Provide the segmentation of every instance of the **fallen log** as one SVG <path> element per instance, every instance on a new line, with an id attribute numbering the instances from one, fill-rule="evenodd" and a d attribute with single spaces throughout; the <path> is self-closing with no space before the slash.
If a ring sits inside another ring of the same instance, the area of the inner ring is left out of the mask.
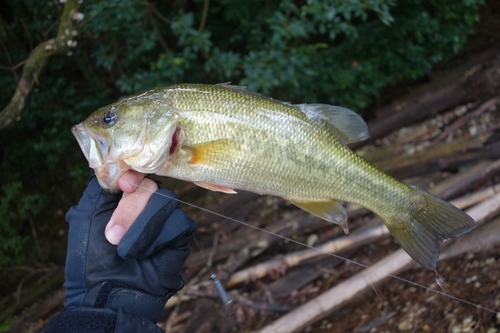
<path id="1" fill-rule="evenodd" d="M 246 229 L 236 237 L 232 237 L 231 241 L 221 245 L 213 255 L 213 260 L 217 261 L 231 256 L 232 263 L 225 264 L 224 270 L 228 270 L 230 266 L 238 266 L 248 259 L 257 255 L 267 248 L 281 239 L 269 234 L 264 233 L 259 229 L 254 229 L 250 230 Z M 274 222 L 266 226 L 267 231 L 286 237 L 304 228 L 312 226 L 314 224 L 318 224 L 319 220 L 311 215 L 301 211 L 297 211 L 296 213 L 289 217 Z M 206 264 L 206 256 L 201 252 L 196 252 L 188 260 L 187 265 L 191 267 L 196 267 Z"/>
<path id="2" fill-rule="evenodd" d="M 231 288 L 238 284 L 249 281 L 255 280 L 267 275 L 273 271 L 282 271 L 303 264 L 319 257 L 323 257 L 360 246 L 381 238 L 390 234 L 379 217 L 369 222 L 365 228 L 353 232 L 347 237 L 341 237 L 316 247 L 313 249 L 308 249 L 290 253 L 239 271 L 232 274 L 226 285 Z"/>
<path id="3" fill-rule="evenodd" d="M 500 159 L 493 161 L 482 161 L 463 172 L 451 177 L 432 188 L 429 192 L 446 200 L 455 196 L 460 195 L 480 184 L 481 184 L 490 179 L 500 172 Z M 453 203 L 462 209 L 465 208 L 461 203 L 457 203 Z"/>
<path id="4" fill-rule="evenodd" d="M 300 212 L 293 218 L 284 220 L 279 220 L 271 225 L 266 229 L 269 233 L 261 233 L 259 237 L 249 242 L 235 254 L 230 257 L 225 263 L 217 266 L 216 270 L 219 278 L 224 282 L 226 282 L 230 275 L 243 264 L 250 259 L 257 256 L 274 244 L 282 240 L 283 238 L 275 236 L 289 237 L 303 229 L 314 224 L 323 223 L 322 221 L 311 215 Z"/>
<path id="5" fill-rule="evenodd" d="M 269 284 L 265 289 L 275 298 L 295 297 L 299 290 L 322 275 L 331 273 L 337 267 L 344 263 L 344 259 L 341 257 L 349 257 L 354 253 L 354 249 L 350 251 L 342 252 L 338 258 L 327 257 L 315 262 L 312 264 L 308 264 L 286 273 L 283 277 Z"/>
<path id="6" fill-rule="evenodd" d="M 499 48 L 486 52 L 473 60 L 466 63 L 446 75 L 431 82 L 396 100 L 389 105 L 375 110 L 380 117 L 368 123 L 371 140 L 378 138 L 394 130 L 436 114 L 453 108 L 453 107 L 480 99 L 490 98 L 497 95 L 500 84 L 500 67 Z M 367 143 L 368 141 L 353 145 L 355 148 Z"/>
<path id="7" fill-rule="evenodd" d="M 466 165 L 467 163 L 476 161 L 482 159 L 480 155 L 471 153 L 475 148 L 477 153 L 479 148 L 483 147 L 484 142 L 488 139 L 489 135 L 481 135 L 474 138 L 469 138 L 458 140 L 454 142 L 442 144 L 410 155 L 406 154 L 401 154 L 397 157 L 390 159 L 386 159 L 374 164 L 386 172 L 399 179 L 409 178 L 415 176 L 449 167 Z M 494 151 L 499 155 L 492 158 L 500 158 L 500 149 Z M 486 158 L 490 158 L 490 152 L 483 152 Z M 468 155 L 472 155 L 468 158 L 463 157 Z"/>

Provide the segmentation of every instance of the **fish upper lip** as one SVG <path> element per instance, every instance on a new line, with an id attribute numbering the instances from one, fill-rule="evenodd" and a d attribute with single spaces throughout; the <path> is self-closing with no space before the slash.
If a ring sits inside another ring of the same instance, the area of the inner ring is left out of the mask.
<path id="1" fill-rule="evenodd" d="M 84 126 L 81 123 L 72 127 L 72 132 L 80 146 L 81 149 L 89 163 L 90 168 L 96 168 L 101 167 L 108 164 L 109 150 L 109 146 L 106 140 L 102 136 L 95 133 L 89 130 Z"/>
<path id="2" fill-rule="evenodd" d="M 80 124 L 73 126 L 71 130 L 76 139 L 79 144 L 81 149 L 85 156 L 87 160 L 89 160 L 90 144 L 90 138 L 87 131 L 82 125 L 83 124 Z"/>

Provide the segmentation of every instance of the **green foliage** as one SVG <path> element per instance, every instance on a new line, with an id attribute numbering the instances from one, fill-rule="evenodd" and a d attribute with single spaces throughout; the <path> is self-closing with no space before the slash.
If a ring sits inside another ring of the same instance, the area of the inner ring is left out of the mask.
<path id="1" fill-rule="evenodd" d="M 437 62 L 443 60 L 461 48 L 478 17 L 478 10 L 481 0 L 306 0 L 249 1 L 229 0 L 210 1 L 205 12 L 205 0 L 171 1 L 147 0 L 83 0 L 80 10 L 85 16 L 75 39 L 78 43 L 71 54 L 52 58 L 20 120 L 11 129 L 0 133 L 1 172 L 4 176 L 0 181 L 2 192 L 0 208 L 1 244 L 0 265 L 13 264 L 21 260 L 22 248 L 32 248 L 29 220 L 33 218 L 39 231 L 77 200 L 89 174 L 86 162 L 69 130 L 72 125 L 81 121 L 94 110 L 126 95 L 177 82 L 232 82 L 280 99 L 302 102 L 323 102 L 337 104 L 360 110 L 369 104 L 381 87 L 420 77 Z M 0 63 L 4 68 L 14 66 L 27 58 L 30 52 L 39 42 L 55 37 L 63 4 L 58 1 L 7 0 L 0 7 L 0 37 L 4 46 L 0 51 Z M 16 88 L 16 76 L 3 68 L 0 77 L 0 104 L 5 107 Z M 15 69 L 17 80 L 22 74 L 22 65 Z"/>
<path id="2" fill-rule="evenodd" d="M 44 204 L 44 196 L 35 194 L 21 195 L 22 182 L 13 182 L 2 187 L 2 201 L 0 201 L 0 210 L 2 217 L 0 221 L 0 238 L 2 241 L 0 247 L 0 266 L 4 266 L 18 264 L 25 259 L 25 255 L 23 251 L 23 247 L 28 239 L 23 233 L 22 229 L 23 225 L 18 222 L 24 220 L 31 218 L 41 212 Z"/>
<path id="3" fill-rule="evenodd" d="M 176 2 L 141 3 L 132 0 L 120 1 L 95 1 L 86 7 L 87 16 L 94 18 L 85 28 L 100 41 L 89 51 L 97 64 L 116 76 L 115 83 L 121 94 L 129 94 L 158 86 L 182 81 L 199 82 L 217 82 L 230 81 L 269 95 L 278 95 L 288 99 L 315 102 L 320 101 L 344 105 L 357 109 L 365 107 L 381 87 L 406 79 L 419 77 L 433 65 L 459 49 L 472 29 L 472 24 L 478 20 L 477 7 L 482 1 L 468 0 L 451 2 L 446 0 L 410 1 L 382 0 L 323 1 L 311 0 L 304 3 L 290 0 L 273 1 L 246 1 L 226 0 L 210 3 L 205 19 L 203 15 L 203 1 L 192 1 L 181 5 Z"/>

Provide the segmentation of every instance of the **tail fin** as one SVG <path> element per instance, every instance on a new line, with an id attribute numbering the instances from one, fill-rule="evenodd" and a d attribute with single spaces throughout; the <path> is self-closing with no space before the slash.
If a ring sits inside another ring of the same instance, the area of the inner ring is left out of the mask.
<path id="1" fill-rule="evenodd" d="M 407 253 L 417 262 L 425 268 L 435 270 L 440 251 L 440 244 L 446 239 L 459 237 L 467 233 L 476 227 L 476 222 L 468 215 L 459 209 L 449 203 L 415 187 L 415 192 L 412 197 L 412 204 L 409 221 L 394 221 L 386 220 L 386 224 L 391 233 Z"/>

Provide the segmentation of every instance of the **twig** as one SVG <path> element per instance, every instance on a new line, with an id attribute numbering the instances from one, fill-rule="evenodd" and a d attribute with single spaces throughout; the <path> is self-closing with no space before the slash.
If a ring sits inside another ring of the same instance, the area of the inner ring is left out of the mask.
<path id="1" fill-rule="evenodd" d="M 208 12 L 209 4 L 209 0 L 204 0 L 204 6 L 203 10 L 202 17 L 198 30 L 198 43 L 200 50 L 200 52 L 206 60 L 210 57 L 209 56 L 204 50 L 202 46 L 201 39 L 201 34 L 204 29 L 206 22 Z"/>
<path id="2" fill-rule="evenodd" d="M 21 23 L 29 40 L 29 46 L 31 51 L 33 48 L 33 42 L 30 31 L 29 30 L 27 27 L 25 22 L 24 19 L 20 19 Z"/>
<path id="3" fill-rule="evenodd" d="M 284 304 L 273 304 L 261 302 L 257 302 L 253 301 L 248 298 L 244 297 L 238 293 L 234 292 L 231 292 L 230 295 L 234 302 L 238 303 L 247 307 L 255 309 L 262 311 L 283 312 L 288 312 L 297 308 L 297 306 L 293 306 Z"/>
<path id="4" fill-rule="evenodd" d="M 206 20 L 208 12 L 209 4 L 209 0 L 204 0 L 204 6 L 203 10 L 202 17 L 198 30 L 198 34 L 201 34 L 205 26 L 206 22 Z"/>
<path id="5" fill-rule="evenodd" d="M 403 250 L 399 250 L 385 258 L 369 269 L 364 270 L 356 275 L 338 284 L 331 289 L 317 297 L 307 302 L 295 310 L 281 317 L 277 320 L 259 331 L 259 333 L 288 333 L 295 332 L 304 328 L 311 323 L 321 319 L 329 313 L 335 308 L 347 302 L 355 296 L 369 289 L 372 283 L 380 282 L 390 274 L 395 274 L 403 267 L 410 264 L 412 260 Z"/>
<path id="6" fill-rule="evenodd" d="M 172 22 L 171 20 L 162 15 L 160 11 L 154 5 L 147 1 L 146 2 L 146 3 L 151 9 L 154 14 L 163 21 L 168 24 L 171 24 Z"/>
<path id="7" fill-rule="evenodd" d="M 160 31 L 159 31 L 152 13 L 151 7 L 147 5 L 146 6 L 146 10 L 147 16 L 160 43 L 165 52 L 167 52 L 169 48 L 168 47 L 165 41 L 161 35 Z"/>
<path id="8" fill-rule="evenodd" d="M 241 295 L 235 291 L 231 291 L 230 294 L 231 299 L 235 302 L 250 308 L 256 309 L 261 311 L 284 312 L 288 312 L 298 307 L 292 306 L 284 304 L 273 304 L 262 302 L 257 302 L 250 299 Z M 186 296 L 204 297 L 214 299 L 218 299 L 219 297 L 217 293 L 212 291 L 193 290 L 186 292 Z"/>
<path id="9" fill-rule="evenodd" d="M 56 292 L 56 294 L 37 306 L 36 306 L 19 317 L 12 323 L 8 329 L 1 333 L 14 333 L 19 332 L 22 325 L 28 322 L 34 322 L 50 313 L 52 311 L 57 307 L 63 305 L 65 293 L 62 291 Z"/>
<path id="10" fill-rule="evenodd" d="M 165 332 L 172 332 L 174 327 L 183 321 L 189 318 L 193 314 L 192 311 L 187 311 L 181 314 L 178 313 L 178 308 L 177 306 L 164 323 L 159 322 L 159 326 L 164 329 Z"/>
<path id="11" fill-rule="evenodd" d="M 54 286 L 59 286 L 63 283 L 64 279 L 64 270 L 58 270 L 54 275 L 41 285 L 33 290 L 18 302 L 10 305 L 1 311 L 0 316 L 0 322 L 4 320 L 9 316 L 16 310 L 18 306 L 21 307 L 31 303 L 36 300 L 40 298 L 41 295 L 45 293 Z M 48 271 L 52 270 L 52 268 L 44 268 L 37 271 Z"/>
<path id="12" fill-rule="evenodd" d="M 29 216 L 29 220 L 32 232 L 33 237 L 34 239 L 38 254 L 40 258 L 42 266 L 45 267 L 45 263 L 44 259 L 39 243 L 36 230 L 34 226 L 33 220 L 30 214 Z"/>
<path id="13" fill-rule="evenodd" d="M 500 98 L 496 97 L 487 101 L 480 105 L 477 109 L 470 113 L 466 115 L 459 118 L 450 125 L 445 128 L 438 136 L 431 141 L 431 145 L 435 145 L 438 142 L 442 140 L 452 131 L 466 124 L 471 120 L 477 117 L 486 111 L 492 106 L 500 103 Z"/>
<path id="14" fill-rule="evenodd" d="M 35 269 L 31 271 L 20 280 L 17 287 L 16 294 L 16 302 L 14 308 L 17 308 L 20 302 L 21 298 L 21 294 L 22 288 L 25 282 L 30 278 L 35 275 L 39 273 L 47 273 L 57 271 L 58 267 L 47 268 L 43 268 Z"/>
<path id="15" fill-rule="evenodd" d="M 16 81 L 17 84 L 19 81 L 18 77 L 14 69 L 14 67 L 9 53 L 2 40 L 0 38 L 0 45 L 1 45 L 4 52 L 8 61 L 12 72 Z"/>
<path id="16" fill-rule="evenodd" d="M 22 66 L 26 63 L 28 59 L 26 59 L 22 61 L 12 67 L 2 66 L 0 66 L 0 69 L 11 71 L 13 71 Z"/>

